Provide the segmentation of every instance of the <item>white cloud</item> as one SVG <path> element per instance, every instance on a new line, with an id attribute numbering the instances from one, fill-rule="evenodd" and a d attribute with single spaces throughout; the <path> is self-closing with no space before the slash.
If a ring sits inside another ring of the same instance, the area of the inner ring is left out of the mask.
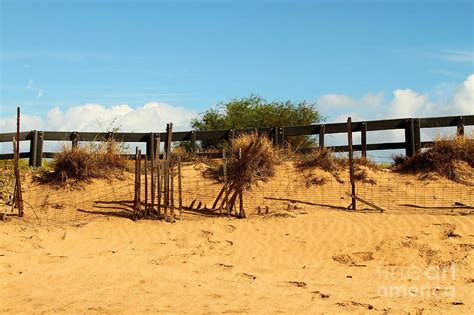
<path id="1" fill-rule="evenodd" d="M 452 110 L 461 114 L 474 114 L 474 74 L 470 75 L 456 91 L 454 94 L 451 102 L 452 106 Z"/>
<path id="2" fill-rule="evenodd" d="M 354 120 L 365 120 L 397 118 L 441 116 L 458 115 L 470 115 L 474 114 L 474 73 L 467 77 L 463 83 L 451 88 L 447 89 L 445 84 L 441 84 L 432 92 L 425 94 L 420 94 L 410 89 L 394 89 L 391 99 L 384 103 L 384 98 L 383 93 L 374 94 L 370 93 L 360 99 L 356 99 L 346 95 L 338 94 L 329 94 L 319 97 L 317 101 L 318 107 L 323 114 L 329 116 L 328 122 L 342 122 L 346 121 L 347 117 L 352 116 Z M 445 95 L 448 91 L 449 95 Z"/>
<path id="3" fill-rule="evenodd" d="M 32 130 L 77 131 L 99 131 L 114 127 L 118 127 L 121 131 L 128 132 L 138 132 L 165 131 L 166 123 L 173 122 L 174 129 L 179 130 L 189 129 L 191 119 L 198 114 L 187 109 L 170 105 L 165 103 L 150 102 L 141 107 L 133 108 L 125 104 L 108 107 L 97 104 L 88 104 L 71 107 L 64 111 L 56 107 L 52 109 L 44 116 L 32 116 L 27 113 L 22 114 L 22 130 Z M 0 119 L 0 129 L 5 130 L 6 132 L 15 130 L 16 121 L 15 117 Z"/>
<path id="4" fill-rule="evenodd" d="M 398 118 L 421 117 L 430 117 L 456 115 L 474 115 L 474 74 L 470 74 L 462 84 L 458 84 L 453 88 L 446 88 L 445 84 L 438 85 L 433 92 L 420 94 L 410 89 L 398 89 L 394 90 L 390 99 L 385 102 L 382 93 L 375 94 L 370 93 L 359 99 L 340 94 L 329 94 L 321 96 L 317 101 L 318 107 L 323 114 L 328 116 L 328 122 L 346 122 L 348 117 L 352 117 L 352 121 Z M 404 142 L 404 130 L 368 132 L 368 143 Z M 343 134 L 328 135 L 327 145 L 342 145 L 347 143 L 347 136 Z M 435 130 L 423 129 L 421 135 L 423 140 L 433 139 L 438 133 L 447 131 L 441 128 Z M 354 133 L 354 143 L 360 143 L 359 133 Z M 470 132 L 473 127 L 466 127 L 466 132 Z M 375 153 L 383 156 L 387 153 Z"/>
<path id="5" fill-rule="evenodd" d="M 413 91 L 409 89 L 402 90 L 398 89 L 393 92 L 393 99 L 389 105 L 388 117 L 392 118 L 396 118 L 413 117 L 417 116 L 421 109 L 425 109 L 432 106 L 428 101 L 428 95 L 420 95 Z"/>

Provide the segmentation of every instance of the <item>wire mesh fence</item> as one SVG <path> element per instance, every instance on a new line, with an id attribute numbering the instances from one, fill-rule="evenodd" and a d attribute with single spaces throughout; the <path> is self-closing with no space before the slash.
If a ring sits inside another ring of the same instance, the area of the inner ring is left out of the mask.
<path id="1" fill-rule="evenodd" d="M 382 208 L 385 213 L 405 213 L 463 215 L 474 213 L 474 186 L 450 180 L 435 174 L 405 174 L 392 171 L 388 168 L 363 166 L 356 164 L 356 181 L 357 211 L 379 212 L 378 208 Z M 132 219 L 134 208 L 134 173 L 125 172 L 120 176 L 107 179 L 95 179 L 74 188 L 66 188 L 44 183 L 27 174 L 22 175 L 24 210 L 24 221 L 45 225 L 66 224 L 79 225 L 99 217 L 116 217 Z M 316 209 L 330 209 L 340 211 L 353 211 L 347 209 L 351 202 L 351 188 L 348 168 L 331 173 L 318 168 L 300 169 L 294 161 L 286 161 L 279 164 L 274 175 L 266 181 L 256 181 L 249 187 L 243 191 L 243 207 L 247 215 L 266 215 L 285 216 L 300 212 L 307 212 Z M 224 184 L 223 178 L 212 178 L 206 175 L 209 165 L 204 159 L 185 161 L 181 165 L 182 188 L 182 208 L 184 220 L 214 216 L 227 215 L 226 210 L 214 205 L 216 199 Z M 178 190 L 174 189 L 173 195 L 177 210 Z M 142 176 L 141 193 L 144 194 L 145 184 Z M 231 208 L 233 216 L 238 211 Z M 216 163 L 222 161 L 217 158 Z"/>

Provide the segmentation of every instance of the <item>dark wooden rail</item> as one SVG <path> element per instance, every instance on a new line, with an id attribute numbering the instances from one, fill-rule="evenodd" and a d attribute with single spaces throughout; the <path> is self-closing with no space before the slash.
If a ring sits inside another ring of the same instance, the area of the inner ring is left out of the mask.
<path id="1" fill-rule="evenodd" d="M 422 128 L 457 127 L 457 134 L 464 135 L 464 125 L 474 125 L 474 115 L 462 116 L 394 119 L 352 122 L 352 132 L 361 132 L 361 144 L 353 146 L 354 150 L 361 151 L 364 156 L 367 151 L 398 149 L 406 149 L 406 156 L 411 156 L 418 152 L 424 147 L 428 147 L 432 142 L 421 142 L 420 132 Z M 319 135 L 319 146 L 325 146 L 325 134 L 347 133 L 347 123 L 330 123 L 324 124 L 263 128 L 232 130 L 192 131 L 172 132 L 172 142 L 190 141 L 194 153 L 196 141 L 207 140 L 222 140 L 229 139 L 239 134 L 254 131 L 269 136 L 275 145 L 283 146 L 286 138 L 296 136 Z M 152 139 L 156 140 L 164 141 L 166 133 L 121 133 L 39 131 L 20 132 L 20 141 L 30 141 L 30 151 L 19 154 L 21 158 L 29 158 L 30 166 L 40 166 L 43 158 L 50 158 L 54 156 L 54 152 L 43 152 L 43 141 L 70 141 L 74 147 L 80 141 L 103 141 L 111 138 L 125 142 L 142 142 L 147 144 L 147 153 L 152 143 Z M 367 131 L 373 131 L 392 130 L 403 129 L 405 133 L 405 141 L 388 143 L 367 143 Z M 0 142 L 11 142 L 16 133 L 2 133 L 0 137 Z M 339 152 L 347 152 L 348 147 L 344 145 L 330 147 Z M 0 160 L 11 159 L 14 154 L 0 154 Z"/>

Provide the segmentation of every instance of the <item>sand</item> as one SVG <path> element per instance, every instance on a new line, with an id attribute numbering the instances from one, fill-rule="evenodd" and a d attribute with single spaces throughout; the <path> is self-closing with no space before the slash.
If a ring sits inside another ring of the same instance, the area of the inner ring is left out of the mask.
<path id="1" fill-rule="evenodd" d="M 215 198 L 221 184 L 200 177 L 200 168 L 192 164 L 183 168 L 184 205 L 195 199 L 203 202 L 201 209 L 184 210 L 183 219 L 174 223 L 152 220 L 131 221 L 130 202 L 133 198 L 133 179 L 129 173 L 118 179 L 93 181 L 81 189 L 70 191 L 59 190 L 36 183 L 27 177 L 24 182 L 25 216 L 22 220 L 14 217 L 0 224 L 0 313 L 137 313 L 160 312 L 183 313 L 383 313 L 394 314 L 449 313 L 474 313 L 474 217 L 470 209 L 449 209 L 455 201 L 473 205 L 473 188 L 437 178 L 421 179 L 417 176 L 396 174 L 384 171 L 368 171 L 370 182 L 358 184 L 358 194 L 387 209 L 384 213 L 368 210 L 353 212 L 344 210 L 351 200 L 347 197 L 348 183 L 340 183 L 331 175 L 316 170 L 303 176 L 287 165 L 279 168 L 276 177 L 265 183 L 257 183 L 245 196 L 245 208 L 249 217 L 245 219 L 222 217 L 205 209 Z M 307 184 L 304 178 L 327 178 L 324 185 Z M 257 206 L 270 209 L 268 214 L 258 214 Z"/>
<path id="2" fill-rule="evenodd" d="M 49 227 L 26 225 L 17 219 L 1 225 L 0 257 L 1 313 L 85 313 L 175 312 L 180 313 L 272 313 L 276 312 L 293 313 L 413 313 L 473 313 L 474 259 L 474 216 L 409 215 L 395 214 L 351 213 L 314 207 L 301 214 L 295 209 L 294 217 L 261 216 L 248 219 L 209 218 L 180 221 L 174 224 L 157 221 L 133 221 L 117 217 L 100 218 L 82 226 Z"/>

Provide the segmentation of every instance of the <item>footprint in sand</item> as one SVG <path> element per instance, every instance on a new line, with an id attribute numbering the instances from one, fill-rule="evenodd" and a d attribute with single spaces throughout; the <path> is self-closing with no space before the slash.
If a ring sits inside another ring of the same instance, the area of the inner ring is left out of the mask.
<path id="1" fill-rule="evenodd" d="M 302 281 L 287 281 L 287 285 L 288 284 L 295 287 L 303 288 L 307 287 L 307 283 L 306 283 Z"/>
<path id="2" fill-rule="evenodd" d="M 314 294 L 313 295 L 312 300 L 313 300 L 317 297 L 321 299 L 326 299 L 330 297 L 330 295 L 329 294 L 325 294 L 319 291 L 311 291 L 310 293 Z"/>
<path id="3" fill-rule="evenodd" d="M 237 228 L 233 225 L 229 225 L 231 224 L 227 225 L 224 227 L 227 232 L 230 233 L 234 232 Z"/>
<path id="4" fill-rule="evenodd" d="M 218 263 L 214 265 L 216 269 L 221 270 L 229 270 L 233 268 L 233 265 L 231 265 L 220 263 Z"/>
<path id="5" fill-rule="evenodd" d="M 339 263 L 351 266 L 358 266 L 362 262 L 373 260 L 373 253 L 371 252 L 356 252 L 358 253 L 354 253 L 351 255 L 345 254 L 341 254 L 335 255 L 332 257 L 334 261 L 339 262 Z"/>
<path id="6" fill-rule="evenodd" d="M 255 275 L 244 273 L 238 273 L 237 275 L 240 279 L 249 281 L 254 280 L 256 280 L 257 277 Z"/>

